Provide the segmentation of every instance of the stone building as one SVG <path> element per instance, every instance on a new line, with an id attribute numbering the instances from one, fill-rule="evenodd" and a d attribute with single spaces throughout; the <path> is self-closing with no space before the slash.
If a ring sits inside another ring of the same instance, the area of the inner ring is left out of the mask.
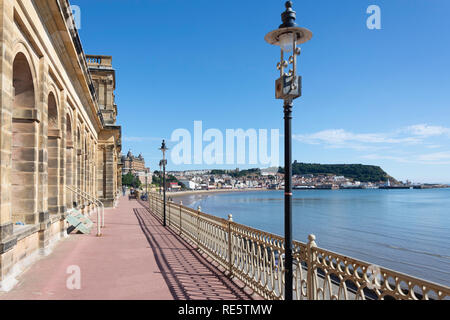
<path id="1" fill-rule="evenodd" d="M 121 185 L 121 129 L 115 123 L 117 108 L 114 102 L 115 73 L 111 65 L 111 57 L 90 56 L 87 62 L 75 25 L 68 0 L 0 0 L 0 110 L 1 115 L 0 156 L 0 290 L 7 290 L 15 284 L 16 275 L 41 255 L 47 254 L 58 240 L 66 235 L 67 224 L 65 220 L 68 210 L 75 206 L 82 206 L 84 213 L 91 209 L 80 196 L 69 191 L 68 187 L 76 188 L 100 199 L 107 207 L 115 204 Z"/>
<path id="2" fill-rule="evenodd" d="M 121 183 L 122 163 L 120 162 L 121 146 L 121 127 L 116 125 L 117 111 L 114 92 L 116 83 L 115 75 L 115 71 L 112 66 L 112 56 L 100 56 L 86 55 L 89 70 L 95 90 L 100 112 L 100 116 L 103 122 L 103 127 L 98 136 L 98 146 L 100 150 L 97 161 L 98 165 L 97 174 L 97 194 L 99 199 L 108 207 L 114 206 L 114 203 L 117 197 L 117 192 L 121 187 Z"/>
<path id="3" fill-rule="evenodd" d="M 138 177 L 142 184 L 146 183 L 151 184 L 152 182 L 152 177 L 150 169 L 151 168 L 147 168 L 145 164 L 145 160 L 141 154 L 137 157 L 134 156 L 130 150 L 126 156 L 122 156 L 121 160 L 122 166 L 122 174 L 125 175 L 130 172 L 134 175 Z"/>

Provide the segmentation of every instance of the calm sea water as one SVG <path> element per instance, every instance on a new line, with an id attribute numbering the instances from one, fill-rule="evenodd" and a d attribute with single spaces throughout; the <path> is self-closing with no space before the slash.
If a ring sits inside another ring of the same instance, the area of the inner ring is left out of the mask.
<path id="1" fill-rule="evenodd" d="M 293 204 L 293 238 L 306 243 L 308 234 L 316 234 L 318 246 L 352 257 L 438 283 L 450 285 L 450 189 L 433 189 L 429 190 L 322 190 L 294 191 Z M 284 235 L 284 204 L 282 191 L 267 191 L 184 196 L 182 200 L 184 204 L 194 208 L 201 206 L 203 212 L 225 218 L 231 213 L 235 222 L 280 235 Z"/>

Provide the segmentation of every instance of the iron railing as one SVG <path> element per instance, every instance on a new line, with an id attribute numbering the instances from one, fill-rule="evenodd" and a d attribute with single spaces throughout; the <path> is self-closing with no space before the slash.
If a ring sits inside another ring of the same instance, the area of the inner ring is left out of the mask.
<path id="1" fill-rule="evenodd" d="M 200 207 L 196 210 L 167 200 L 166 207 L 166 220 L 168 226 L 214 260 L 228 276 L 237 278 L 259 295 L 265 299 L 284 300 L 284 238 L 276 235 L 233 222 L 231 214 L 228 220 L 203 213 Z M 388 299 L 411 300 L 450 300 L 450 288 L 368 263 L 317 247 L 314 236 L 310 235 L 307 243 L 293 241 L 294 265 L 293 269 L 294 279 L 294 299 L 301 300 L 335 300 L 368 299 L 375 300 Z M 148 210 L 162 221 L 163 217 L 163 200 L 159 194 L 151 193 L 148 199 Z"/>
<path id="2" fill-rule="evenodd" d="M 97 228 L 97 234 L 96 234 L 99 238 L 102 234 L 100 229 L 104 227 L 104 206 L 102 202 L 91 195 L 90 195 L 83 191 L 75 187 L 71 186 L 65 186 L 68 190 L 93 204 L 94 204 L 95 208 L 96 208 L 97 218 L 96 224 Z M 100 207 L 102 210 L 102 214 L 99 209 Z"/>
<path id="3" fill-rule="evenodd" d="M 105 220 L 104 216 L 105 210 L 103 202 L 98 199 L 92 195 L 88 193 L 83 191 L 79 188 L 73 186 L 72 188 L 77 192 L 82 195 L 86 198 L 92 203 L 96 206 L 97 210 L 100 209 L 101 209 L 101 228 L 104 228 L 105 226 Z"/>

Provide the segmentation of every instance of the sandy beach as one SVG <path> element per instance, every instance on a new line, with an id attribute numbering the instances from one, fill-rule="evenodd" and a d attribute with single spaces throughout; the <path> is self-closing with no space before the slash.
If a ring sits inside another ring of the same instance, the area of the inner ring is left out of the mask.
<path id="1" fill-rule="evenodd" d="M 171 199 L 178 204 L 182 200 L 183 204 L 188 206 L 194 201 L 198 200 L 202 198 L 210 195 L 221 194 L 241 192 L 259 192 L 270 191 L 269 189 L 263 188 L 250 188 L 246 189 L 234 189 L 226 190 L 228 189 L 208 190 L 194 190 L 174 192 L 166 192 L 166 196 Z"/>

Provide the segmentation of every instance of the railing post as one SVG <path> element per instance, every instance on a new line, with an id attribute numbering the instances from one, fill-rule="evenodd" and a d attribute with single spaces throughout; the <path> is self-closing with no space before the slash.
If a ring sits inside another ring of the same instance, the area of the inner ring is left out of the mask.
<path id="1" fill-rule="evenodd" d="M 102 211 L 102 215 L 100 215 L 99 207 L 97 201 L 103 206 L 103 202 L 96 200 L 96 198 L 89 194 L 79 189 L 74 189 L 68 186 L 65 187 L 71 191 L 71 192 L 76 194 L 79 197 L 85 201 L 87 200 L 89 203 L 94 205 L 94 210 L 96 207 L 97 219 L 97 237 L 99 237 L 102 235 L 101 230 L 104 226 L 104 208 Z M 82 210 L 86 211 L 86 207 Z M 90 211 L 87 212 L 90 213 Z"/>
<path id="2" fill-rule="evenodd" d="M 101 201 L 102 213 L 102 228 L 105 228 L 105 224 L 104 211 L 104 206 L 102 202 Z"/>
<path id="3" fill-rule="evenodd" d="M 182 209 L 183 203 L 184 202 L 180 201 L 179 212 L 179 234 L 182 235 Z"/>
<path id="4" fill-rule="evenodd" d="M 170 228 L 171 221 L 170 220 L 170 215 L 171 217 L 170 213 L 171 209 L 170 211 L 171 206 L 170 204 L 170 200 L 167 200 L 166 203 L 167 209 L 166 207 L 167 213 L 167 224 Z"/>
<path id="5" fill-rule="evenodd" d="M 168 227 L 170 227 L 170 202 L 167 198 L 166 200 L 166 222 Z"/>
<path id="6" fill-rule="evenodd" d="M 157 207 L 158 215 L 161 219 L 161 222 L 163 217 L 162 216 L 163 205 L 162 198 L 160 197 L 157 202 Z"/>
<path id="7" fill-rule="evenodd" d="M 308 265 L 307 274 L 307 288 L 308 300 L 317 300 L 317 291 L 316 287 L 317 283 L 316 282 L 317 278 L 316 276 L 317 272 L 314 266 L 315 261 L 316 257 L 313 249 L 317 247 L 317 245 L 315 241 L 316 239 L 315 235 L 308 235 L 307 252 L 307 261 Z"/>
<path id="8" fill-rule="evenodd" d="M 232 240 L 231 225 L 233 221 L 232 214 L 229 214 L 228 217 L 228 261 L 229 273 L 229 277 L 231 278 L 233 273 L 232 266 Z"/>
<path id="9" fill-rule="evenodd" d="M 147 198 L 148 203 L 148 207 L 151 212 L 152 210 L 152 202 L 153 204 L 152 200 L 153 202 L 152 195 L 152 191 L 150 190 L 151 191 L 147 194 L 148 200 Z"/>
<path id="10" fill-rule="evenodd" d="M 160 197 L 160 215 L 162 222 L 164 219 L 164 198 L 162 194 Z"/>
<path id="11" fill-rule="evenodd" d="M 199 249 L 200 237 L 200 216 L 201 208 L 202 207 L 198 206 L 197 213 L 197 246 Z"/>
<path id="12" fill-rule="evenodd" d="M 154 201 L 154 213 L 158 215 L 159 214 L 158 209 L 159 211 L 159 199 L 157 194 L 155 194 Z"/>

